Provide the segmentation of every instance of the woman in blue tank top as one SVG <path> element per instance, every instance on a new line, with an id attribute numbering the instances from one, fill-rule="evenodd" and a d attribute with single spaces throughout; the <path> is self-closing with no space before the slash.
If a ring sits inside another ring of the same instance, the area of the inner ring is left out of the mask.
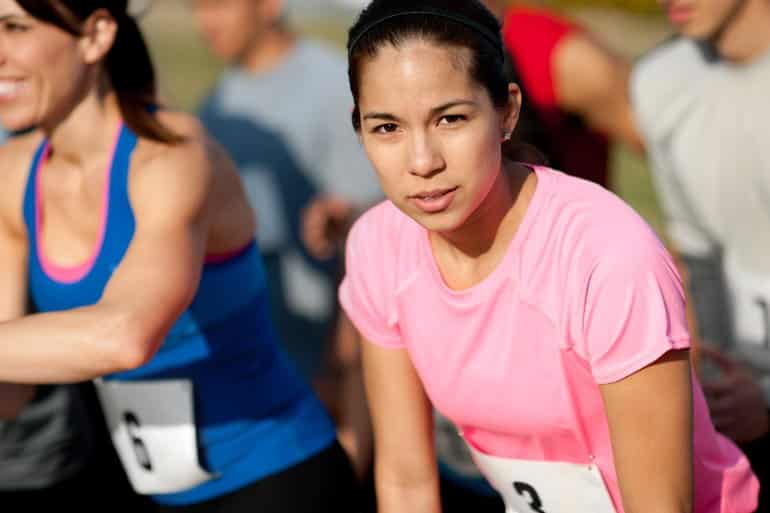
<path id="1" fill-rule="evenodd" d="M 233 165 L 194 119 L 181 114 L 154 110 L 155 84 L 151 61 L 137 24 L 126 11 L 127 0 L 0 0 L 0 121 L 10 129 L 40 128 L 0 149 L 3 177 L 0 195 L 0 309 L 19 319 L 0 324 L 0 384 L 3 397 L 21 404 L 30 397 L 27 385 L 95 380 L 114 443 L 134 488 L 168 510 L 291 512 L 353 511 L 354 479 L 331 422 L 317 399 L 279 348 L 268 313 L 265 275 L 254 240 L 255 222 Z M 24 317 L 27 289 L 41 313 Z"/>

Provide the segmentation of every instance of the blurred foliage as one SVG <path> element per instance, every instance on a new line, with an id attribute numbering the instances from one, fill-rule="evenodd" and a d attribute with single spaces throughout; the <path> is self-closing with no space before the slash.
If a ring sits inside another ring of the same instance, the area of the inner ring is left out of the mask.
<path id="1" fill-rule="evenodd" d="M 637 14 L 656 14 L 660 13 L 661 8 L 656 0 L 543 0 L 543 4 L 547 6 L 559 8 L 609 8 Z"/>

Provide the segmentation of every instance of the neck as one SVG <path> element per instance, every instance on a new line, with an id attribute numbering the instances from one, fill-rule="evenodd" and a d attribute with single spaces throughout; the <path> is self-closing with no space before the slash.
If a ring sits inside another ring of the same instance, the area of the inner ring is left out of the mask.
<path id="1" fill-rule="evenodd" d="M 728 61 L 739 63 L 749 62 L 761 56 L 770 50 L 770 0 L 745 0 L 740 2 L 736 11 L 726 25 L 716 36 L 713 43 L 716 50 L 720 57 Z"/>
<path id="2" fill-rule="evenodd" d="M 66 161 L 69 165 L 79 168 L 86 168 L 88 162 L 110 151 L 114 135 L 114 131 L 121 119 L 120 111 L 116 95 L 112 92 L 102 95 L 95 90 L 59 121 L 45 124 L 41 127 L 49 142 L 52 153 L 57 160 Z"/>
<path id="3" fill-rule="evenodd" d="M 459 229 L 439 235 L 448 244 L 452 252 L 467 258 L 476 258 L 489 252 L 496 246 L 507 246 L 515 233 L 526 211 L 528 200 L 522 192 L 527 178 L 530 174 L 529 169 L 516 164 L 505 163 L 492 188 L 482 203 Z"/>
<path id="4" fill-rule="evenodd" d="M 264 72 L 272 68 L 280 62 L 284 57 L 295 45 L 295 37 L 289 31 L 279 27 L 275 27 L 260 36 L 258 40 L 252 42 L 249 48 L 241 59 L 239 63 L 242 68 L 254 73 Z"/>

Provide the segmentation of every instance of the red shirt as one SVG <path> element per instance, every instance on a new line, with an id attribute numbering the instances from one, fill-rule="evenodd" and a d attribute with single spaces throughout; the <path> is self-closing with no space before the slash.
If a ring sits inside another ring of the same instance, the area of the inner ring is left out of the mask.
<path id="1" fill-rule="evenodd" d="M 551 141 L 550 148 L 542 148 L 558 167 L 571 174 L 606 186 L 608 181 L 609 144 L 606 136 L 591 129 L 576 116 L 562 109 L 558 104 L 554 74 L 554 57 L 559 44 L 571 35 L 582 32 L 584 28 L 547 10 L 527 7 L 513 7 L 506 13 L 503 32 L 504 41 L 519 75 L 523 87 L 528 96 L 527 100 L 536 113 Z"/>

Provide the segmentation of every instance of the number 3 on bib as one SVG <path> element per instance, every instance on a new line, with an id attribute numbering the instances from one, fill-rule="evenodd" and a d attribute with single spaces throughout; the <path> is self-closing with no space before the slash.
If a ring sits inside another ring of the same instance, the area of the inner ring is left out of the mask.
<path id="1" fill-rule="evenodd" d="M 478 468 L 488 481 L 501 495 L 505 503 L 507 513 L 617 513 L 604 483 L 601 473 L 595 464 L 579 464 L 550 461 L 535 461 L 500 457 L 481 453 L 468 443 Z"/>
<path id="2" fill-rule="evenodd" d="M 543 505 L 542 502 L 536 490 L 530 484 L 517 481 L 513 483 L 514 490 L 521 496 L 529 499 L 530 501 L 529 506 L 534 513 L 547 513 L 542 509 Z"/>

